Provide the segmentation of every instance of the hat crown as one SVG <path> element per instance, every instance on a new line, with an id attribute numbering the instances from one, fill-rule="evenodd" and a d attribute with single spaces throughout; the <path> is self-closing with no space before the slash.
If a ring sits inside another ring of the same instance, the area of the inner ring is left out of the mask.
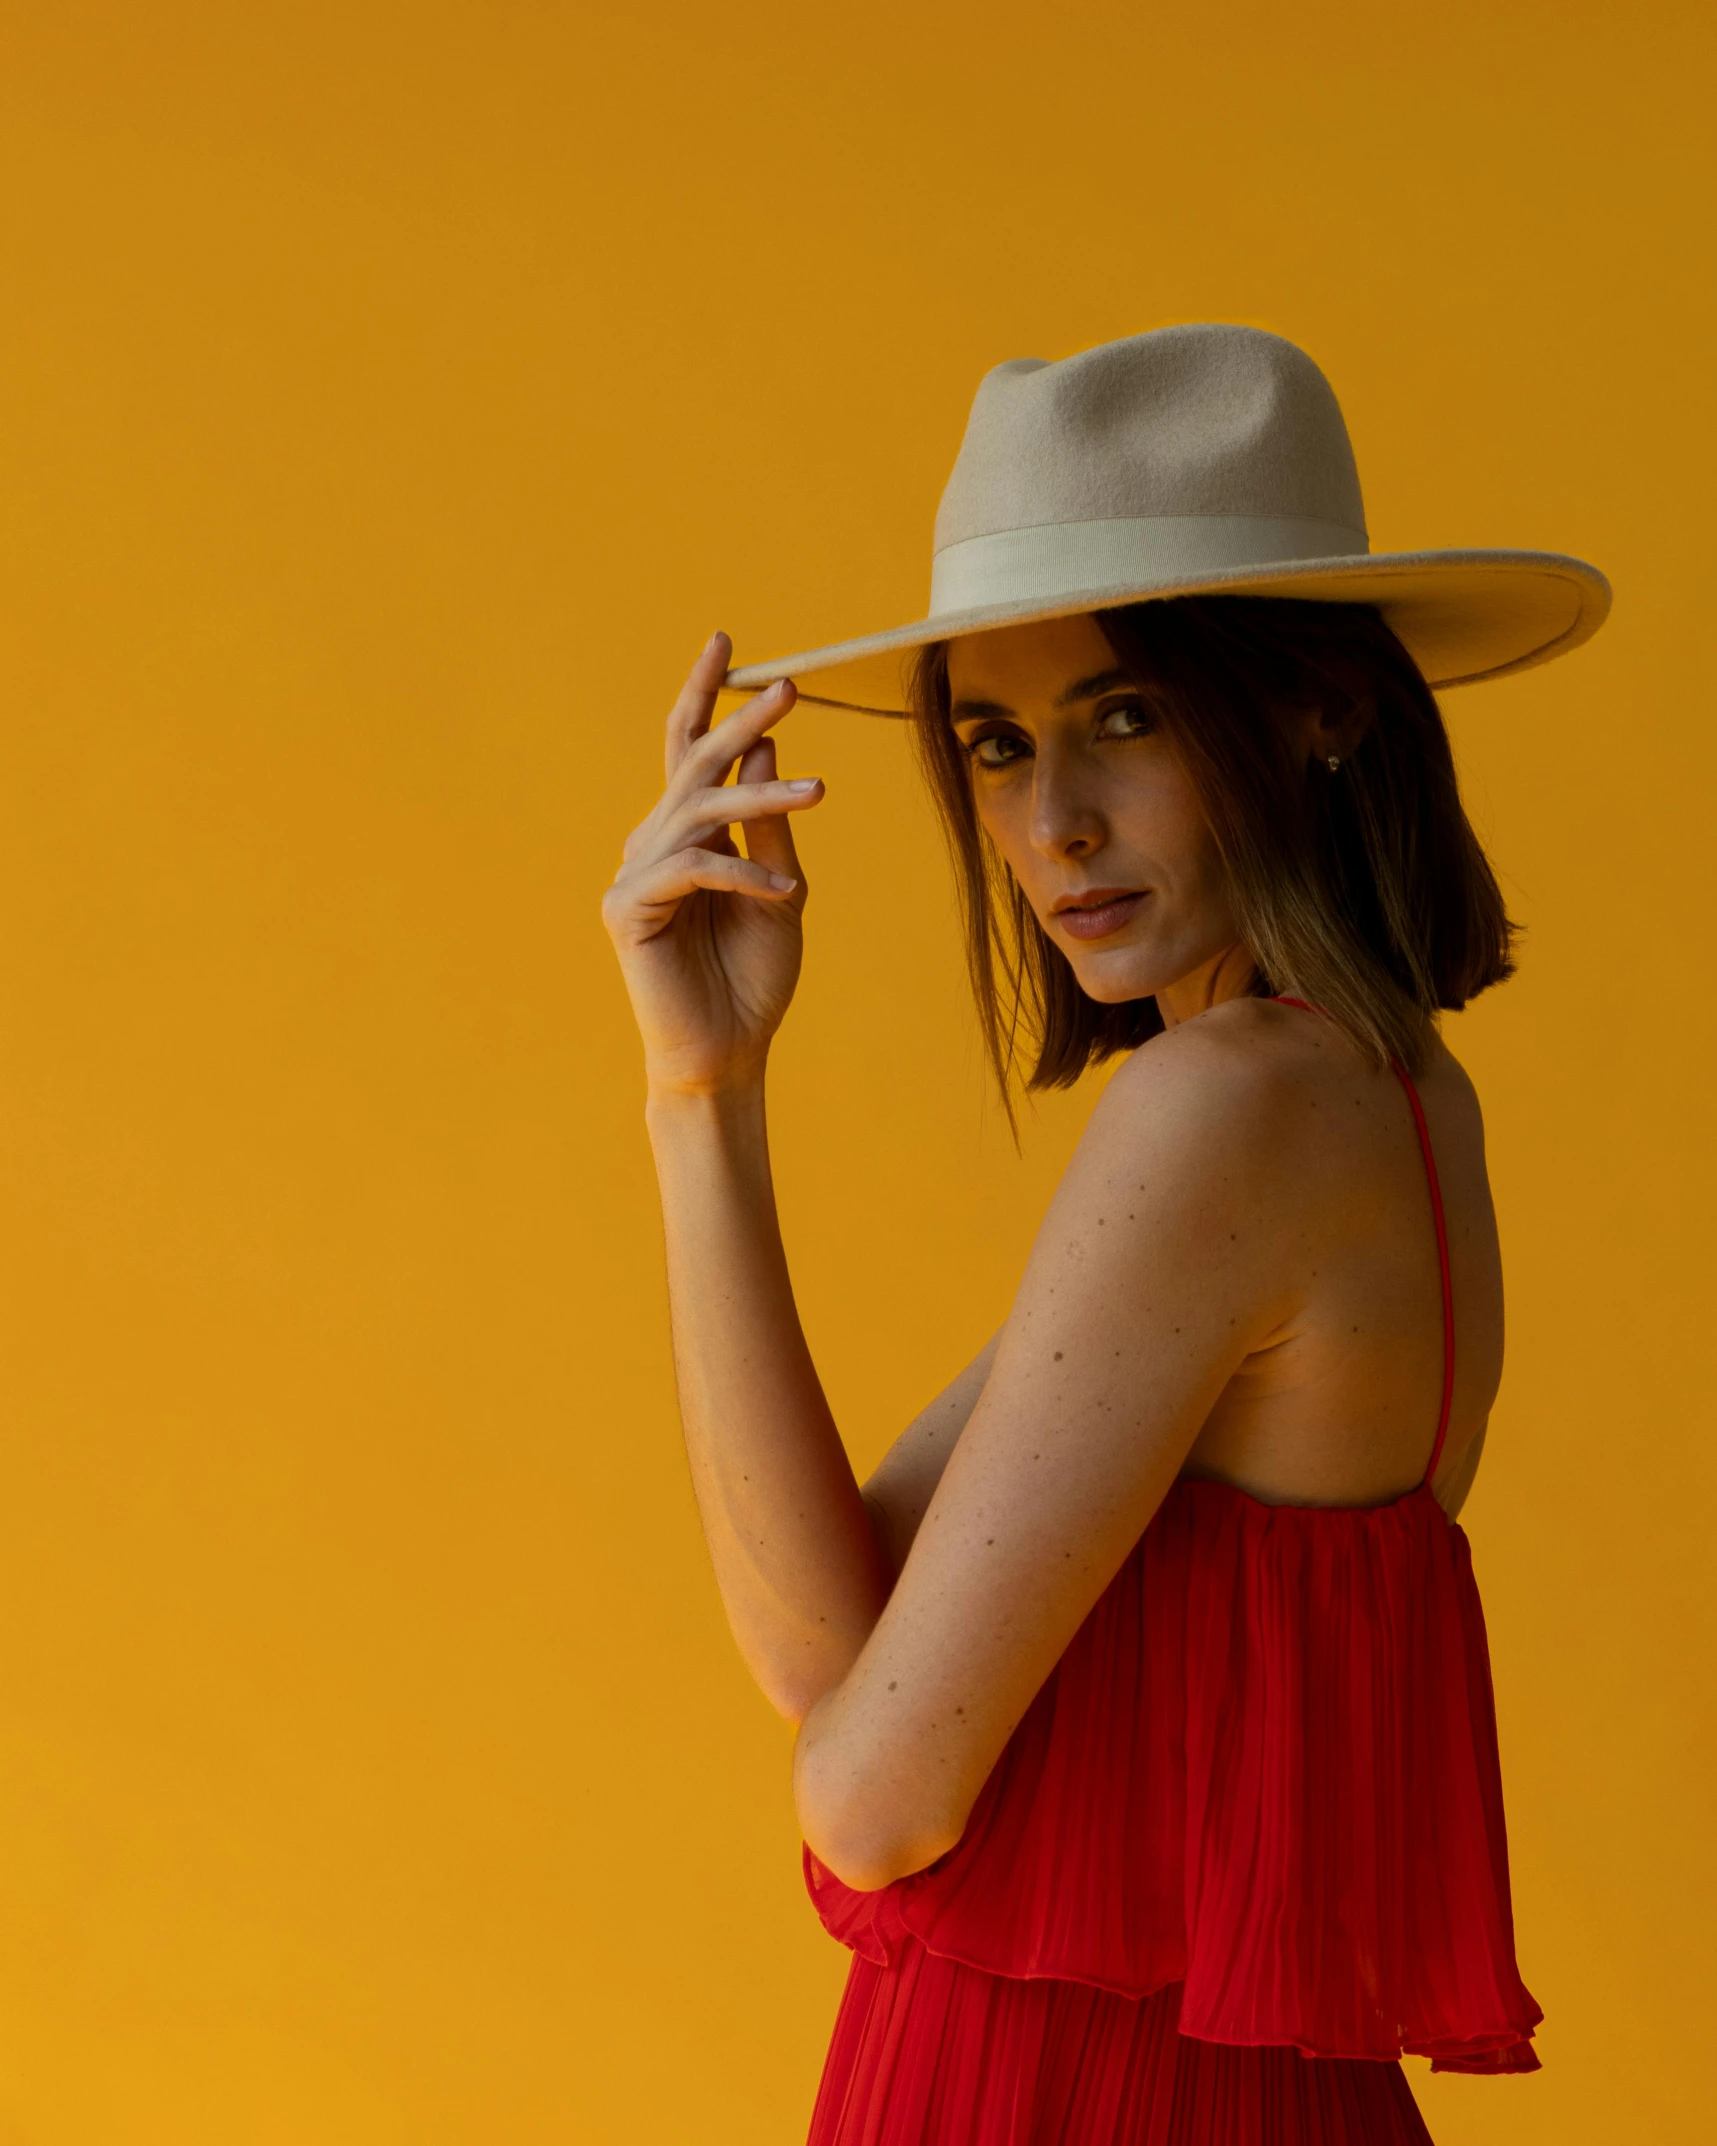
<path id="1" fill-rule="evenodd" d="M 1366 550 L 1363 502 L 1351 445 L 1335 394 L 1314 361 L 1285 338 L 1236 324 L 1173 326 L 1102 345 L 1057 362 L 1023 358 L 998 365 L 982 380 L 936 520 L 935 550 L 1008 532 L 1090 522 L 1225 517 L 1338 525 L 1352 532 L 1355 552 Z"/>
<path id="2" fill-rule="evenodd" d="M 747 691 L 793 676 L 808 698 L 888 714 L 911 707 L 906 657 L 936 641 L 1151 601 L 1213 596 L 1369 605 L 1381 614 L 1433 686 L 1464 683 L 1541 663 L 1589 638 L 1609 611 L 1610 588 L 1596 568 L 1566 555 L 1515 549 L 1370 553 L 1355 461 L 1337 399 L 1314 361 L 1282 337 L 1239 324 L 1171 326 L 1100 346 L 1054 363 L 1029 358 L 999 365 L 982 380 L 938 515 L 926 613 L 909 625 L 729 672 L 728 686 Z"/>

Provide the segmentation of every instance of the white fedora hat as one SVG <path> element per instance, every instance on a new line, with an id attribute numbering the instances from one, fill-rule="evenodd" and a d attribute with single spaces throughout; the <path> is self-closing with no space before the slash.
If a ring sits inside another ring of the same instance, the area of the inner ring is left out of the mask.
<path id="1" fill-rule="evenodd" d="M 1280 336 L 1237 325 L 1181 325 L 1109 343 L 1058 362 L 1022 359 L 999 365 L 982 380 L 936 522 L 929 611 L 923 619 L 884 632 L 730 670 L 727 688 L 749 692 L 791 676 L 805 699 L 877 714 L 903 714 L 911 655 L 927 643 L 1038 619 L 1175 596 L 1216 594 L 1375 604 L 1435 687 L 1477 682 L 1552 659 L 1591 637 L 1609 611 L 1610 586 L 1594 566 L 1556 553 L 1495 549 L 1370 553 L 1355 461 L 1335 394 L 1313 360 Z"/>

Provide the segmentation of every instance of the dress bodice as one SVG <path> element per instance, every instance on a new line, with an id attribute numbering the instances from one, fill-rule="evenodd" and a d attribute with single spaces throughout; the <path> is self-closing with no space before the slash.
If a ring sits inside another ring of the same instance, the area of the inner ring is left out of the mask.
<path id="1" fill-rule="evenodd" d="M 1213 2042 L 1295 2045 L 1308 2055 L 1391 2058 L 1412 2050 L 1446 2070 L 1534 2070 L 1530 2038 L 1541 2013 L 1516 1972 L 1500 1777 L 1485 1630 L 1467 1542 L 1424 1486 L 1386 1506 L 1356 1510 L 1268 1506 L 1225 1484 L 1177 1483 L 1029 1710 L 986 1784 L 958 1846 L 927 1870 L 871 1894 L 849 1890 L 806 1851 L 806 1878 L 823 1922 L 839 1940 L 881 1962 L 908 1932 L 933 1952 L 997 1974 L 1075 1980 L 1135 1998 L 1182 1980 L 1181 2032 Z"/>

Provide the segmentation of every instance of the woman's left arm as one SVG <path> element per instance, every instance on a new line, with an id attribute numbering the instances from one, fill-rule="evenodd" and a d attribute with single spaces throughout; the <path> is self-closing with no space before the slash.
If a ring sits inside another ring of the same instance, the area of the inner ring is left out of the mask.
<path id="1" fill-rule="evenodd" d="M 802 1830 L 814 1853 L 850 1885 L 869 1890 L 923 1867 L 958 1841 L 977 1794 L 1026 1708 L 1152 1517 L 1230 1375 L 1283 1320 L 1281 1230 L 1294 1214 L 1289 1114 L 1302 1104 L 1248 1043 L 1216 1020 L 1176 1029 L 1145 1048 L 1110 1083 L 1046 1218 L 985 1386 L 926 1512 L 891 1598 L 849 1672 L 814 1705 L 801 1728 L 794 1775 Z"/>

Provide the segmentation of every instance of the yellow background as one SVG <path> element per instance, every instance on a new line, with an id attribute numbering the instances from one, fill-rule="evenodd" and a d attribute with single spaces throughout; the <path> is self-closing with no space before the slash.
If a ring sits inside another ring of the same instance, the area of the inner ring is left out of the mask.
<path id="1" fill-rule="evenodd" d="M 658 722 L 684 663 L 718 622 L 755 655 L 917 615 L 933 506 L 981 371 L 1180 319 L 1253 320 L 1301 340 L 1343 396 L 1380 546 L 1515 542 L 1591 556 L 1617 583 L 1613 625 L 1572 661 L 1448 700 L 1470 798 L 1529 933 L 1524 976 L 1452 1027 L 1486 1097 L 1512 1293 L 1510 1370 L 1470 1524 L 1493 1627 L 1524 1971 L 1549 2012 L 1535 2080 L 1414 2079 L 1442 2144 L 1707 2137 L 1712 1966 L 1712 556 L 1711 11 L 1637 0 L 1038 5 L 1002 0 L 547 5 L 545 0 L 32 0 L 0 27 L 0 1392 L 0 2146 L 426 2146 L 793 2141 L 801 2135 L 843 1964 L 798 1895 L 784 1733 L 747 1686 L 722 1631 L 678 1456 L 637 1063 L 595 903 L 656 778 Z M 778 1062 L 779 1177 L 807 1320 L 842 1422 L 866 1459 L 990 1330 L 1088 1096 L 1043 1108 L 1017 1162 L 984 1103 L 944 869 L 896 729 L 802 712 L 787 757 L 831 783 L 805 844 L 815 888 L 808 976 Z"/>

